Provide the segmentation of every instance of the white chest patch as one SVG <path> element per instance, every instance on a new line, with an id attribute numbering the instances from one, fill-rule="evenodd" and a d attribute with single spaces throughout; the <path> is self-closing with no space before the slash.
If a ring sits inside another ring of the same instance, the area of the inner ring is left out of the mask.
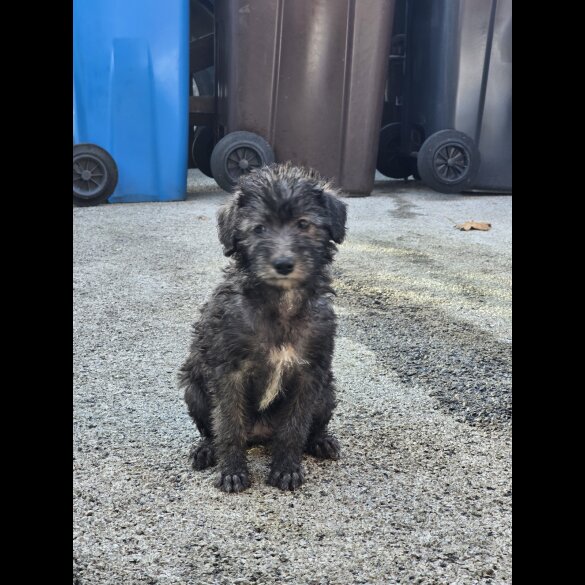
<path id="1" fill-rule="evenodd" d="M 272 349 L 269 354 L 268 359 L 269 364 L 272 368 L 272 372 L 269 378 L 265 392 L 259 406 L 259 410 L 264 410 L 270 405 L 280 392 L 284 373 L 289 369 L 293 367 L 308 364 L 308 362 L 300 357 L 292 345 L 284 345 L 280 347 Z"/>

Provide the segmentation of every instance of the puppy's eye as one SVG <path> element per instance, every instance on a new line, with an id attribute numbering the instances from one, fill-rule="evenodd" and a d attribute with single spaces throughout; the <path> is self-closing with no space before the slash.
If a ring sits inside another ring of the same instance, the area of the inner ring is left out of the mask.
<path id="1" fill-rule="evenodd" d="M 306 220 L 302 219 L 297 222 L 297 226 L 302 230 L 306 230 L 310 225 L 310 223 Z"/>
<path id="2" fill-rule="evenodd" d="M 264 233 L 266 229 L 265 226 L 261 225 L 258 225 L 254 227 L 253 230 L 256 234 L 260 234 Z"/>

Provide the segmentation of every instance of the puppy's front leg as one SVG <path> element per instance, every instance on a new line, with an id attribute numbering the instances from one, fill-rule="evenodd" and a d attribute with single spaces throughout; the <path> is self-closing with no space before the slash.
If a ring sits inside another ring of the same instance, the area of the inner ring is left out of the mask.
<path id="1" fill-rule="evenodd" d="M 222 386 L 216 396 L 216 404 L 212 414 L 215 444 L 220 466 L 220 474 L 215 485 L 225 492 L 239 492 L 249 487 L 250 481 L 245 452 L 246 446 L 246 429 L 245 392 L 241 372 L 237 372 L 224 377 Z"/>
<path id="2" fill-rule="evenodd" d="M 272 447 L 272 461 L 267 483 L 283 490 L 295 490 L 304 482 L 304 474 L 301 464 L 301 459 L 308 436 L 311 423 L 310 400 L 307 400 L 308 388 L 304 383 L 299 391 L 283 409 L 274 435 Z"/>

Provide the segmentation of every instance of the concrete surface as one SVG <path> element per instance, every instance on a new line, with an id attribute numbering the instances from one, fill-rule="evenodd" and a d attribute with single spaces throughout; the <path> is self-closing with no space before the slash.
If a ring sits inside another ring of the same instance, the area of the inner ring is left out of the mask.
<path id="1" fill-rule="evenodd" d="M 343 446 L 342 460 L 334 462 L 305 458 L 306 484 L 296 493 L 283 493 L 264 484 L 269 458 L 263 447 L 249 451 L 253 486 L 241 495 L 225 495 L 212 486 L 216 471 L 192 472 L 187 463 L 188 450 L 197 436 L 176 385 L 176 372 L 187 352 L 191 325 L 198 308 L 221 277 L 220 267 L 225 264 L 216 235 L 214 215 L 225 195 L 196 173 L 190 177 L 191 194 L 187 202 L 114 205 L 74 209 L 74 583 L 79 585 L 186 584 L 349 584 L 490 585 L 511 583 L 511 374 L 511 198 L 507 196 L 444 196 L 425 189 L 415 182 L 381 181 L 369 198 L 349 199 L 349 236 L 338 253 L 335 271 L 340 328 L 334 365 L 338 381 L 340 403 L 332 424 Z M 452 225 L 471 219 L 493 223 L 490 232 L 460 232 Z"/>

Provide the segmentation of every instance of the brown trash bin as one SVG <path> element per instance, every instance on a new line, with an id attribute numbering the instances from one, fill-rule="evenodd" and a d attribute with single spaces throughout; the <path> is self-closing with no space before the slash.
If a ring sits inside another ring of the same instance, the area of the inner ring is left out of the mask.
<path id="1" fill-rule="evenodd" d="M 215 147 L 211 160 L 212 173 L 224 190 L 233 185 L 238 175 L 257 165 L 276 160 L 314 168 L 348 193 L 367 195 L 373 189 L 393 14 L 395 0 L 216 0 L 216 81 L 218 138 L 224 136 Z"/>

